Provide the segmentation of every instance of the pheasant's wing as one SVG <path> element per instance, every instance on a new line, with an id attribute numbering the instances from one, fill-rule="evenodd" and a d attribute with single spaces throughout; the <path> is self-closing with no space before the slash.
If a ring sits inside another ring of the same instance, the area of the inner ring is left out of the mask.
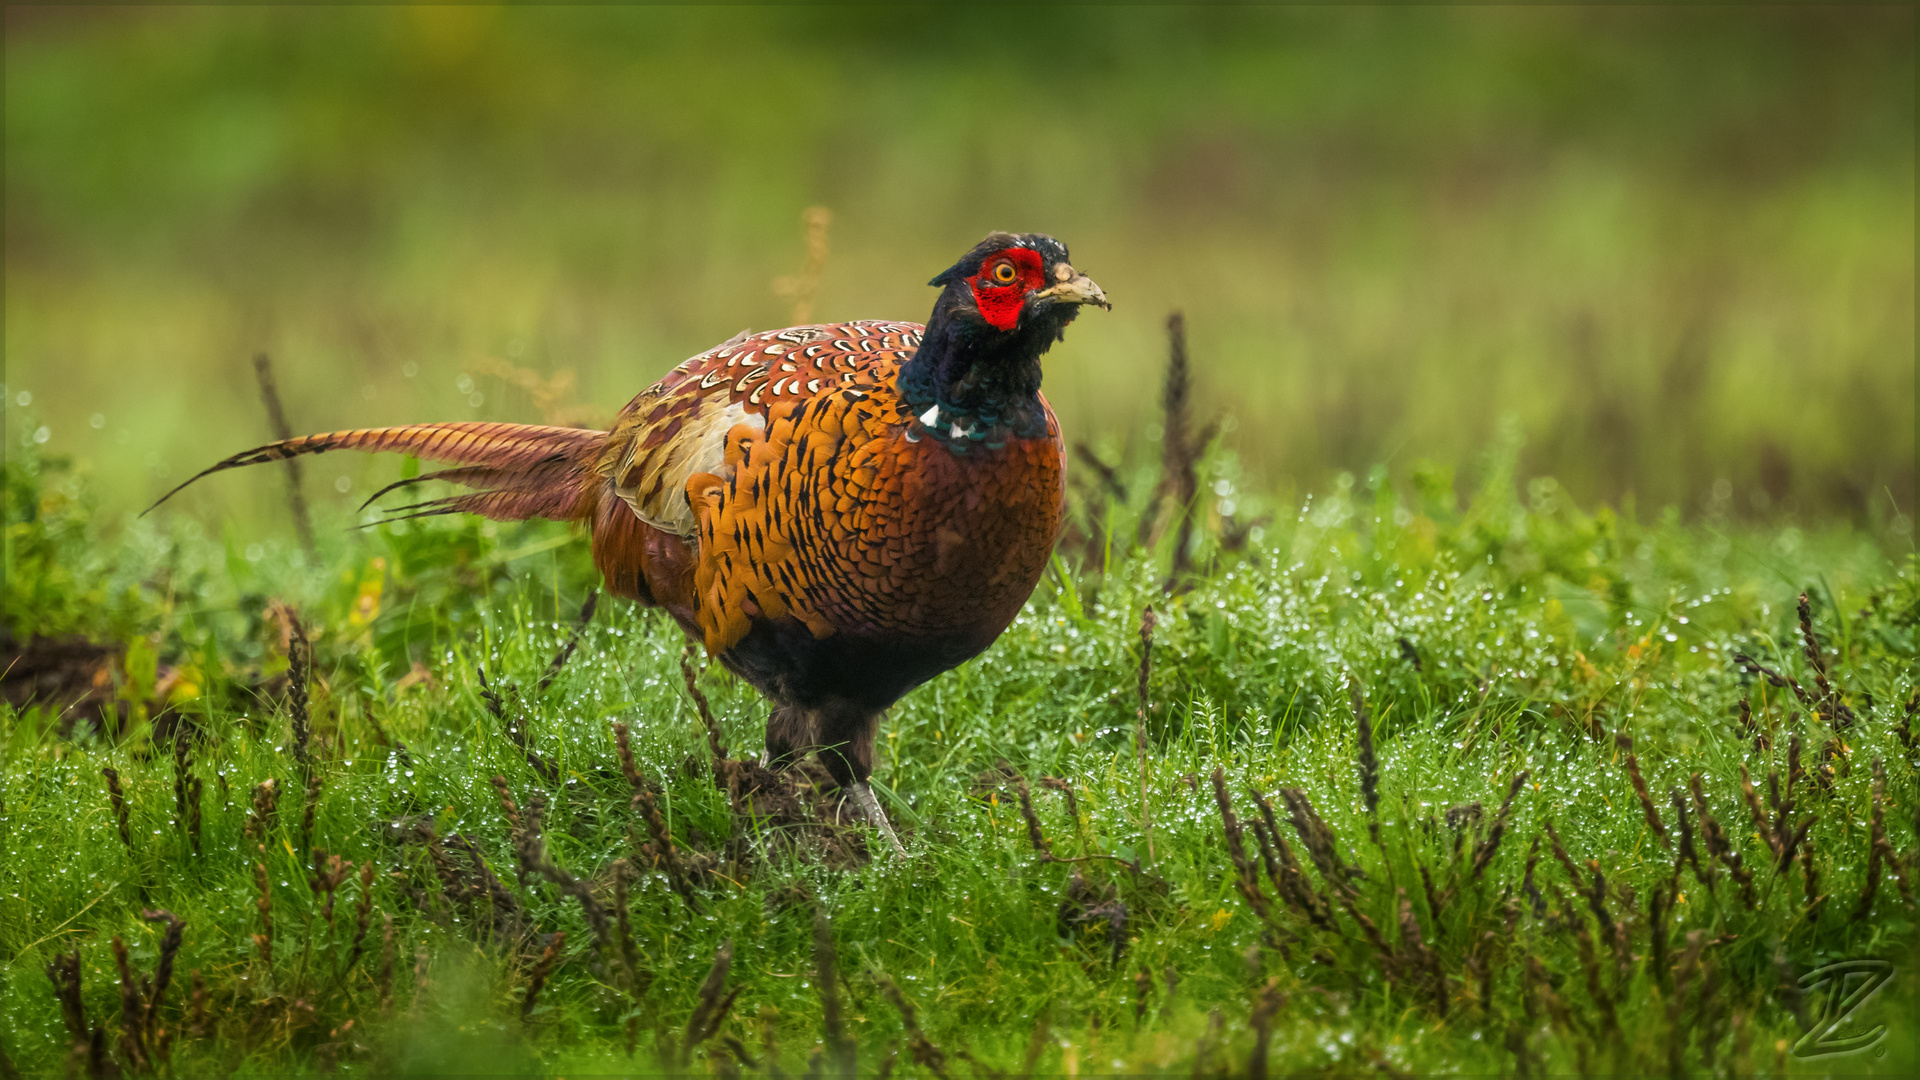
<path id="1" fill-rule="evenodd" d="M 898 368 L 918 349 L 923 326 L 904 322 L 861 321 L 797 327 L 738 337 L 683 362 L 632 401 L 620 414 L 595 469 L 641 520 L 658 529 L 687 539 L 695 536 L 698 524 L 686 493 L 687 480 L 698 474 L 731 475 L 726 462 L 727 435 L 739 424 L 764 433 L 771 409 L 844 389 L 873 390 L 889 385 Z"/>

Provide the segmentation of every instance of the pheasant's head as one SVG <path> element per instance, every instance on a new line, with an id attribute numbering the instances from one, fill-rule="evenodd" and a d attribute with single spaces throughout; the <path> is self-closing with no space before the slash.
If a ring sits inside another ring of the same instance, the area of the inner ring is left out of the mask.
<path id="1" fill-rule="evenodd" d="M 991 449 L 1011 436 L 1045 436 L 1050 420 L 1039 393 L 1042 377 L 1040 357 L 1057 341 L 1084 304 L 1110 307 L 1102 289 L 1070 264 L 1066 247 L 1054 238 L 1040 234 L 993 233 L 929 284 L 944 288 L 925 327 L 922 344 L 898 375 L 901 398 L 928 433 L 960 454 L 972 441 L 983 441 Z"/>
<path id="2" fill-rule="evenodd" d="M 1013 336 L 1034 339 L 1041 349 L 1055 341 L 1084 304 L 1111 307 L 1100 287 L 1070 264 L 1066 245 L 1047 235 L 995 233 L 990 235 L 929 284 L 946 287 L 936 310 L 979 337 Z"/>

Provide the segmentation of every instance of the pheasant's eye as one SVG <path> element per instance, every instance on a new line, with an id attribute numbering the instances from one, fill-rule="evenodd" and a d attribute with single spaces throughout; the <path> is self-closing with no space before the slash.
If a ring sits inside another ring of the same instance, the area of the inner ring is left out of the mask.
<path id="1" fill-rule="evenodd" d="M 996 281 L 1004 284 L 1013 282 L 1017 276 L 1017 269 L 1009 262 L 1003 262 L 994 268 L 992 275 Z"/>

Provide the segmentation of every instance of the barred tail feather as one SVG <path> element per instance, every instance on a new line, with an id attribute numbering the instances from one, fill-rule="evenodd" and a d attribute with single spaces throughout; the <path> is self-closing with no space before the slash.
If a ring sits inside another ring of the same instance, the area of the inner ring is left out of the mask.
<path id="1" fill-rule="evenodd" d="M 376 491 L 363 502 L 360 508 L 364 510 L 389 493 L 429 482 L 441 481 L 489 491 L 535 492 L 576 481 L 582 464 L 574 459 L 557 455 L 522 468 L 501 468 L 490 466 L 466 466 L 429 472 L 395 481 Z"/>
<path id="2" fill-rule="evenodd" d="M 457 513 L 472 513 L 495 520 L 508 521 L 542 518 L 566 521 L 582 517 L 580 487 L 574 485 L 530 491 L 489 490 L 428 500 L 391 509 L 391 516 L 383 520 L 393 521 Z"/>
<path id="3" fill-rule="evenodd" d="M 408 517 L 453 513 L 477 513 L 500 521 L 533 517 L 572 519 L 590 511 L 590 467 L 607 436 L 606 432 L 566 427 L 501 423 L 457 422 L 339 431 L 272 443 L 236 454 L 200 472 L 159 498 L 148 512 L 200 478 L 228 469 L 337 450 L 392 451 L 463 466 L 411 478 L 383 489 L 375 497 L 399 487 L 431 480 L 446 480 L 483 490 L 399 508 Z"/>

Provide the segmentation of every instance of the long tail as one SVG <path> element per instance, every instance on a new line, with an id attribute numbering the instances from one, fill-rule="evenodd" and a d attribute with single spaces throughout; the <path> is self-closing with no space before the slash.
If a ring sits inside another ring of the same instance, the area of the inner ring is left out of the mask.
<path id="1" fill-rule="evenodd" d="M 268 444 L 229 457 L 180 484 L 149 507 L 147 513 L 199 479 L 227 469 L 337 450 L 394 451 L 462 466 L 419 475 L 381 489 L 374 498 L 398 488 L 433 480 L 446 480 L 479 490 L 395 508 L 401 518 L 472 512 L 500 521 L 539 517 L 570 521 L 590 514 L 594 506 L 591 467 L 608 433 L 589 429 L 503 423 L 455 422 L 353 430 L 319 434 Z"/>

